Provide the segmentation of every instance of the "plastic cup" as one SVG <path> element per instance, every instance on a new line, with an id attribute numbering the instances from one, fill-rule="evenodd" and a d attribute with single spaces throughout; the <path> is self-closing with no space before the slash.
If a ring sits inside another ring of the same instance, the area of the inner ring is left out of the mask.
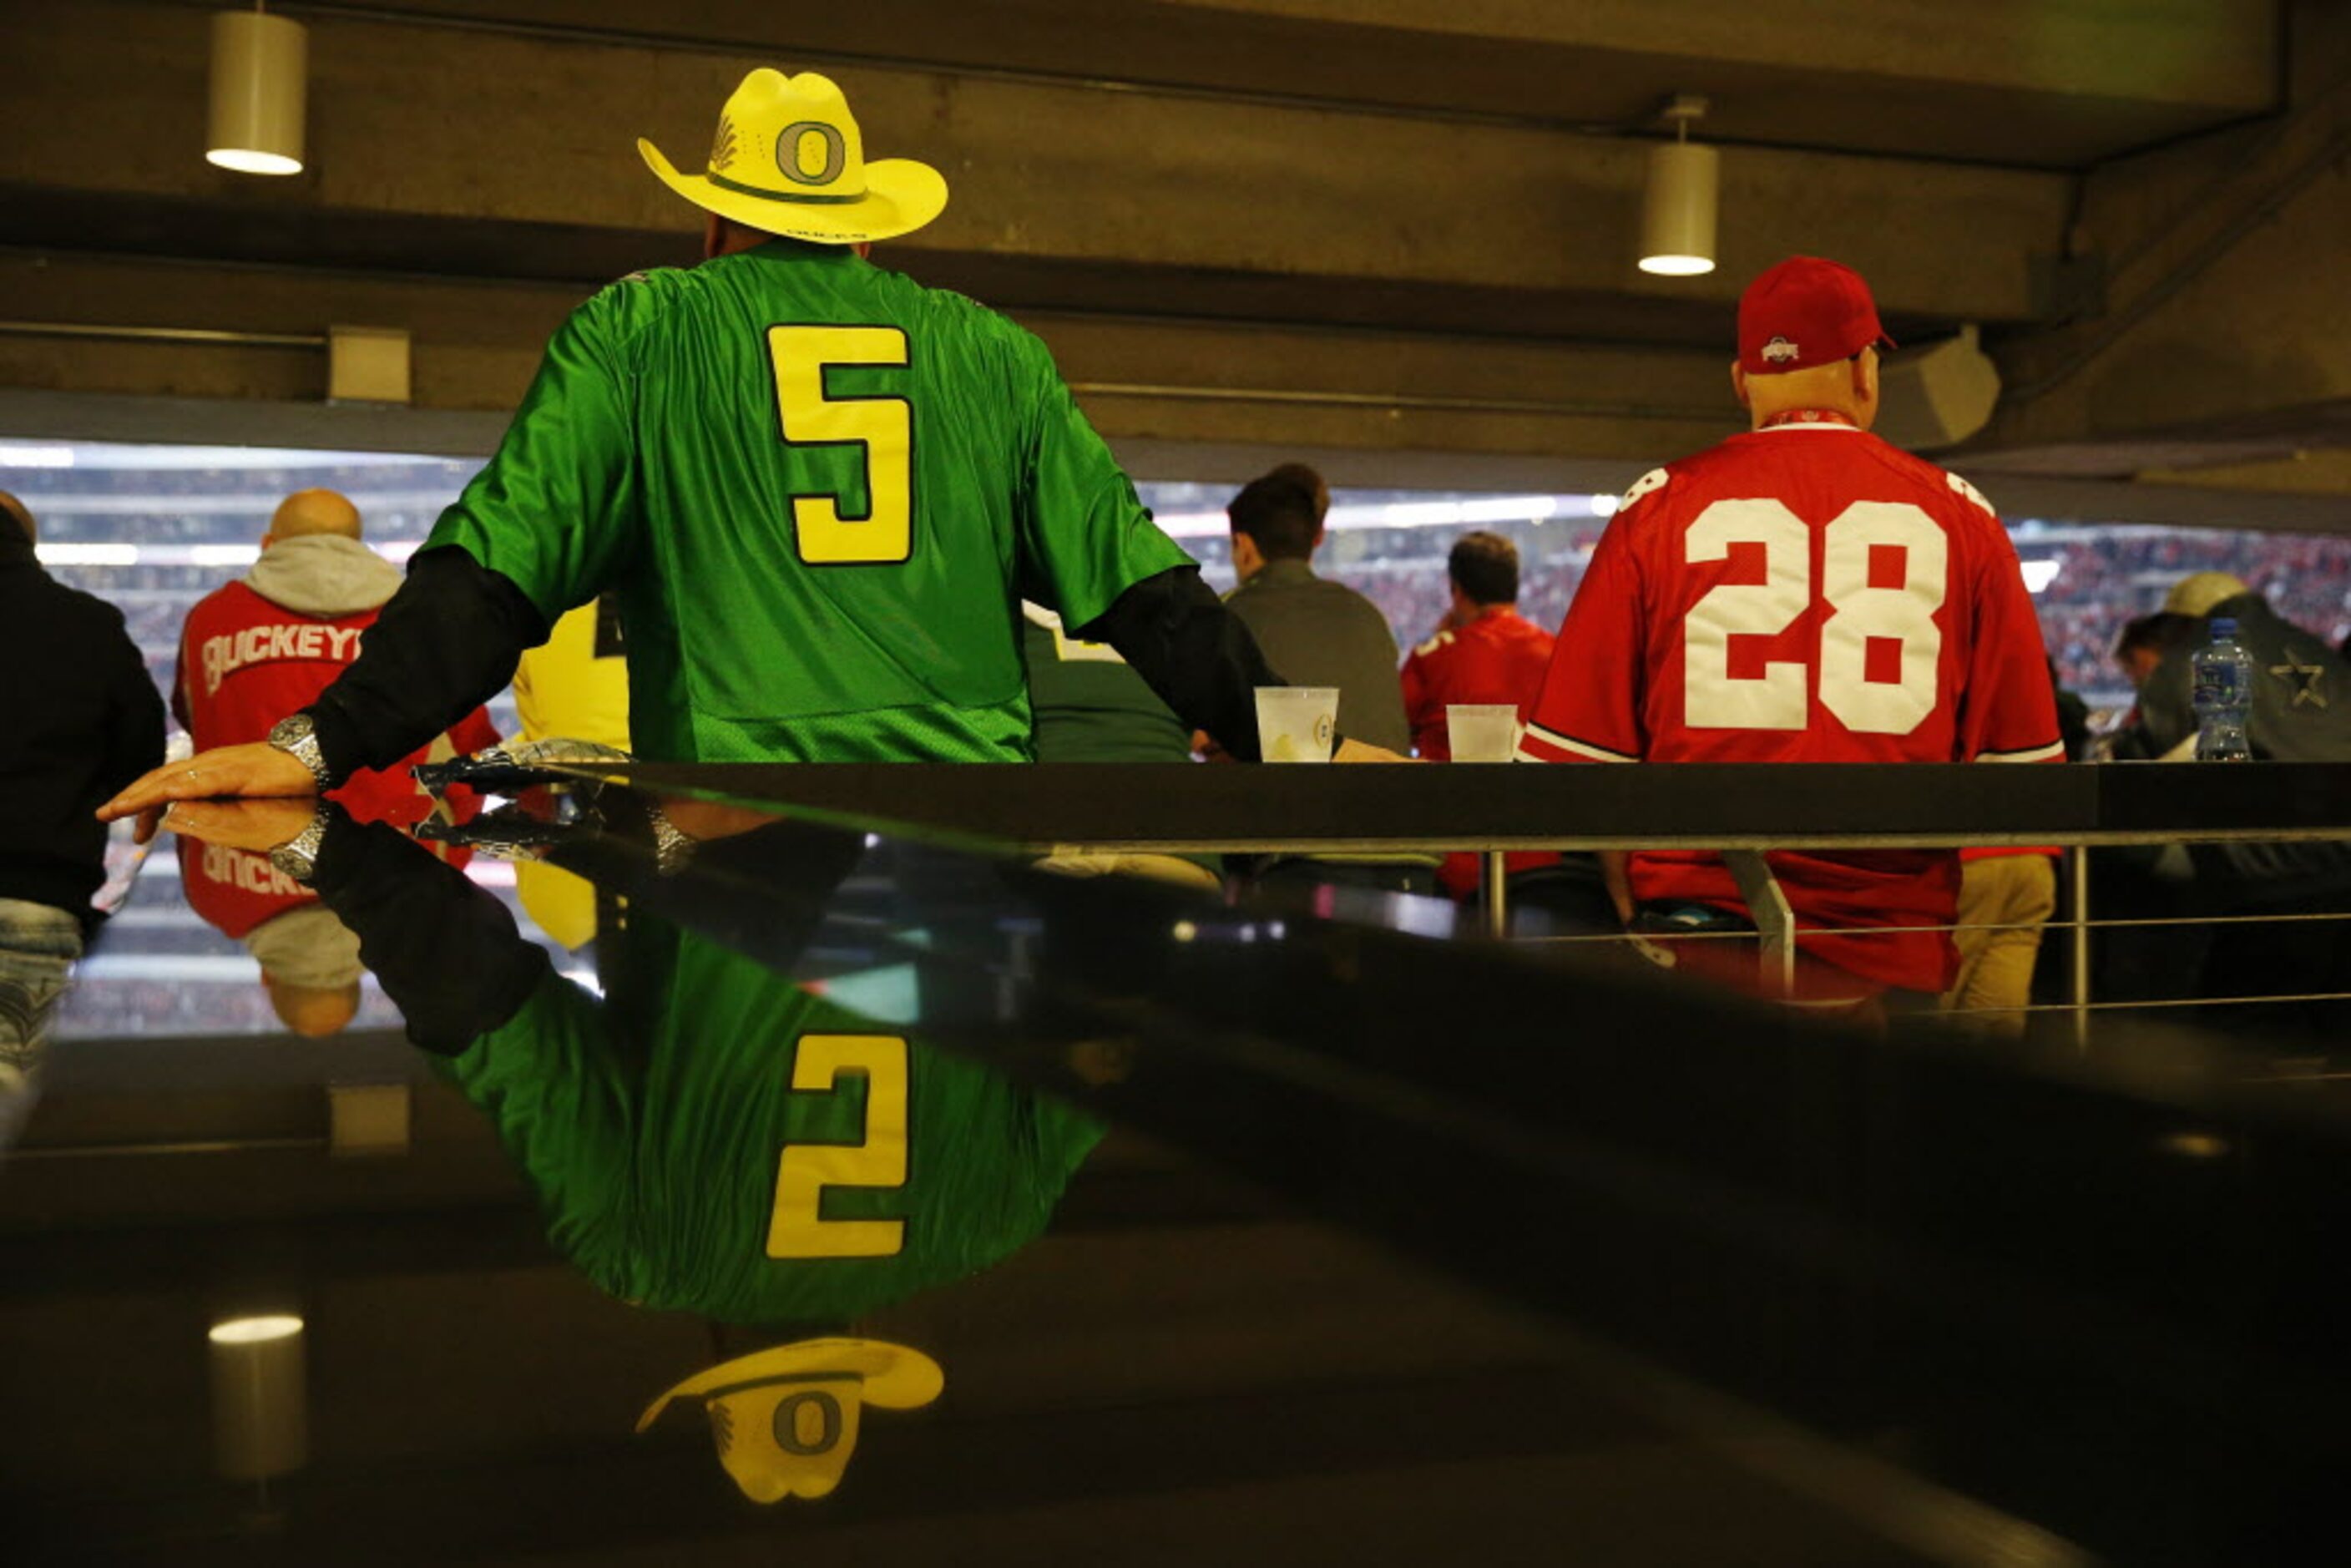
<path id="1" fill-rule="evenodd" d="M 1335 688 L 1306 687 L 1259 687 L 1255 691 L 1262 759 L 1269 763 L 1328 763 L 1332 758 L 1339 691 Z"/>
<path id="2" fill-rule="evenodd" d="M 1509 762 L 1514 760 L 1519 737 L 1517 708 L 1508 705 L 1448 705 L 1446 711 L 1451 760 L 1458 762 Z"/>

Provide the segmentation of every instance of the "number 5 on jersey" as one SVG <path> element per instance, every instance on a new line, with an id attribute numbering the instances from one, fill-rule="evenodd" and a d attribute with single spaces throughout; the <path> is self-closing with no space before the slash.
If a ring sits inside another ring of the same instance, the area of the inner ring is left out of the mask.
<path id="1" fill-rule="evenodd" d="M 834 367 L 905 367 L 909 361 L 906 335 L 897 328 L 854 326 L 775 326 L 767 330 L 782 440 L 791 446 L 855 445 L 862 450 L 866 509 L 861 516 L 843 516 L 841 492 L 794 496 L 791 503 L 799 558 L 811 564 L 894 564 L 907 561 L 912 552 L 912 407 L 899 396 L 832 397 L 827 393 L 826 376 Z"/>

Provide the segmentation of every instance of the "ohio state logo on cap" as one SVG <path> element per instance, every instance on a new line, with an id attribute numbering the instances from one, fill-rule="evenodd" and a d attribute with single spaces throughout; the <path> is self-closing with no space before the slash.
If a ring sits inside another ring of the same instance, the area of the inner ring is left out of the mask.
<path id="1" fill-rule="evenodd" d="M 1890 349 L 1895 345 L 1883 329 L 1868 286 L 1859 274 L 1837 262 L 1813 256 L 1793 256 L 1758 276 L 1742 296 L 1739 312 L 1740 364 L 1748 375 L 1784 373 L 1847 360 L 1873 344 Z"/>

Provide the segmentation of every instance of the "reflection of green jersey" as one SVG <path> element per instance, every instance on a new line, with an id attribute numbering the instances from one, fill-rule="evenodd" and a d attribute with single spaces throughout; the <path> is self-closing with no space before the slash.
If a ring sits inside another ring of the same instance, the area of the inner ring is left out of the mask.
<path id="1" fill-rule="evenodd" d="M 1190 735 L 1137 673 L 1111 647 L 1071 638 L 1053 613 L 1029 606 L 1022 641 L 1036 724 L 1036 758 L 1043 762 L 1183 762 L 1190 758 Z"/>
<path id="2" fill-rule="evenodd" d="M 848 1318 L 986 1268 L 1041 1233 L 1067 1181 L 1102 1134 L 1100 1124 L 1066 1105 L 820 1000 L 757 964 L 691 936 L 645 932 L 645 1006 L 612 1007 L 549 975 L 514 1018 L 452 1060 L 451 1074 L 490 1117 L 541 1197 L 555 1246 L 611 1293 L 633 1302 L 752 1324 Z M 646 1019 L 640 1038 L 622 1018 Z"/>
<path id="3" fill-rule="evenodd" d="M 615 283 L 579 308 L 558 333 L 496 455 L 440 520 L 427 545 L 456 545 L 517 584 L 549 620 L 611 586 L 621 591 L 628 632 L 635 749 L 648 758 L 695 760 L 1021 760 L 1029 755 L 1030 721 L 1017 635 L 1023 596 L 1086 625 L 1136 581 L 1189 560 L 1155 525 L 1035 338 L 985 308 L 867 264 L 848 249 L 778 241 L 686 270 L 662 269 Z"/>

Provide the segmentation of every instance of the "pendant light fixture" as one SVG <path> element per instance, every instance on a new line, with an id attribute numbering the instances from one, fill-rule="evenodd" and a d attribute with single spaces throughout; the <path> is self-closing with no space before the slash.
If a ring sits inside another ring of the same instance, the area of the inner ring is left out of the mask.
<path id="1" fill-rule="evenodd" d="M 307 34 L 299 23 L 267 14 L 257 5 L 253 11 L 216 12 L 212 20 L 209 128 L 205 157 L 210 163 L 240 172 L 279 176 L 299 173 L 304 166 L 307 79 Z"/>
<path id="2" fill-rule="evenodd" d="M 1714 271 L 1719 194 L 1719 154 L 1714 148 L 1688 141 L 1689 124 L 1704 116 L 1708 106 L 1704 96 L 1679 93 L 1667 106 L 1664 116 L 1677 126 L 1676 141 L 1654 145 L 1648 155 L 1638 267 L 1646 273 L 1673 277 L 1699 276 Z"/>

